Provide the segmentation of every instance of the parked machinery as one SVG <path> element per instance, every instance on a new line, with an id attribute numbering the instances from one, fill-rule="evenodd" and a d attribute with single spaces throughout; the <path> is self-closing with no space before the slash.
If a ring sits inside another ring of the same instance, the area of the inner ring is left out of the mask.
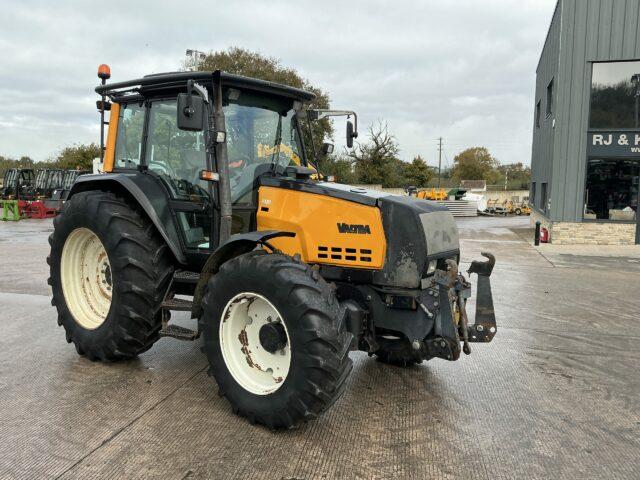
<path id="1" fill-rule="evenodd" d="M 0 207 L 2 210 L 2 220 L 19 220 L 26 215 L 27 202 L 32 196 L 31 192 L 35 177 L 34 169 L 11 168 L 6 171 L 4 176 L 2 189 L 0 191 Z"/>
<path id="2" fill-rule="evenodd" d="M 517 215 L 530 215 L 532 210 L 529 204 L 528 197 L 525 197 L 521 202 L 517 203 L 516 204 L 514 208 L 514 213 Z"/>
<path id="3" fill-rule="evenodd" d="M 448 199 L 448 194 L 446 189 L 441 188 L 419 189 L 414 186 L 405 187 L 405 191 L 408 196 L 412 196 L 420 199 L 436 201 L 442 201 Z"/>
<path id="4" fill-rule="evenodd" d="M 468 323 L 466 304 L 472 285 L 459 271 L 460 249 L 457 225 L 446 208 L 436 203 L 312 179 L 316 173 L 302 139 L 301 123 L 339 114 L 356 117 L 351 111 L 304 110 L 315 94 L 287 86 L 220 72 L 184 72 L 152 75 L 135 80 L 105 85 L 108 67 L 99 68 L 102 115 L 109 97 L 110 115 L 103 174 L 81 176 L 74 184 L 50 236 L 50 283 L 59 323 L 79 354 L 100 362 L 128 359 L 148 350 L 161 335 L 190 341 L 204 336 L 203 348 L 221 395 L 228 399 L 236 413 L 273 428 L 290 427 L 314 418 L 333 404 L 343 391 L 352 366 L 349 350 L 363 350 L 384 362 L 406 366 L 436 357 L 453 361 L 471 352 L 469 342 L 489 342 L 497 332 L 489 279 L 496 259 L 487 253 L 488 262 L 472 261 L 468 271 L 478 275 L 475 325 Z M 199 322 L 196 330 L 171 323 L 171 311 L 189 311 Z M 352 147 L 358 125 L 347 121 L 347 147 Z M 174 295 L 193 296 L 192 302 Z"/>
<path id="5" fill-rule="evenodd" d="M 64 175 L 62 180 L 60 186 L 56 188 L 53 192 L 52 196 L 52 200 L 62 203 L 67 200 L 67 198 L 74 184 L 80 175 L 87 174 L 91 172 L 87 170 L 81 170 L 75 169 L 73 170 L 68 170 L 64 171 Z"/>
<path id="6" fill-rule="evenodd" d="M 39 169 L 36 171 L 35 180 L 33 186 L 33 192 L 35 196 L 42 196 L 47 184 L 48 174 L 49 176 L 50 169 Z"/>
<path id="7" fill-rule="evenodd" d="M 3 199 L 16 200 L 26 200 L 30 193 L 29 191 L 33 184 L 35 179 L 35 174 L 33 169 L 12 168 L 5 172 L 2 191 L 1 190 L 0 195 Z"/>
<path id="8" fill-rule="evenodd" d="M 29 218 L 43 219 L 55 216 L 59 210 L 58 206 L 47 204 L 56 188 L 60 187 L 65 171 L 62 169 L 41 169 L 36 172 L 35 180 L 29 191 L 29 197 L 24 207 L 25 216 Z"/>

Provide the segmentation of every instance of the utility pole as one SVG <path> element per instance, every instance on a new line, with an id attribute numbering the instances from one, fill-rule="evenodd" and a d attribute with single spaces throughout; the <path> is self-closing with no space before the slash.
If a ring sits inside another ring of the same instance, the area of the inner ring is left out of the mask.
<path id="1" fill-rule="evenodd" d="M 508 170 L 505 169 L 505 181 L 504 188 L 505 192 L 507 190 L 508 176 Z"/>
<path id="2" fill-rule="evenodd" d="M 635 97 L 635 128 L 638 129 L 639 125 L 639 112 L 640 90 L 640 74 L 634 74 L 631 78 L 631 83 L 636 89 L 634 97 Z"/>
<path id="3" fill-rule="evenodd" d="M 439 137 L 439 143 L 438 150 L 439 154 L 438 159 L 438 188 L 440 188 L 441 184 L 441 167 L 442 147 L 442 137 Z"/>

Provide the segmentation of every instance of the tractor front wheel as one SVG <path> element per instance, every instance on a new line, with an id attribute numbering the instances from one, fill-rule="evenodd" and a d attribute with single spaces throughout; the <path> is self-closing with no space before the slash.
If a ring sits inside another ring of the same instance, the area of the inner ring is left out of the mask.
<path id="1" fill-rule="evenodd" d="M 315 417 L 332 405 L 343 392 L 346 379 L 353 365 L 348 355 L 352 336 L 345 328 L 343 321 L 344 315 L 331 288 L 318 274 L 307 265 L 283 254 L 267 254 L 262 251 L 254 251 L 227 261 L 209 281 L 203 300 L 203 313 L 200 319 L 200 327 L 204 340 L 203 349 L 210 363 L 210 373 L 217 381 L 220 394 L 228 399 L 234 412 L 248 418 L 250 422 L 263 424 L 271 428 L 289 428 Z"/>
<path id="2" fill-rule="evenodd" d="M 58 324 L 65 328 L 67 341 L 74 343 L 79 354 L 85 355 L 91 360 L 111 361 L 133 357 L 148 349 L 158 337 L 161 324 L 158 311 L 173 271 L 170 255 L 166 246 L 155 230 L 154 226 L 123 199 L 109 192 L 91 191 L 78 193 L 66 202 L 60 215 L 54 219 L 54 231 L 49 238 L 51 252 L 47 260 L 50 266 L 50 283 L 53 294 L 52 304 L 58 309 Z"/>

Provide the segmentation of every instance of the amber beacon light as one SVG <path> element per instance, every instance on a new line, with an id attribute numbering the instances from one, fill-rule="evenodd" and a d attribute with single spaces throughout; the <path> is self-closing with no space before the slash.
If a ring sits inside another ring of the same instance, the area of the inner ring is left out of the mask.
<path id="1" fill-rule="evenodd" d="M 107 64 L 100 64 L 98 68 L 98 77 L 104 81 L 105 80 L 109 79 L 111 75 L 110 68 Z"/>

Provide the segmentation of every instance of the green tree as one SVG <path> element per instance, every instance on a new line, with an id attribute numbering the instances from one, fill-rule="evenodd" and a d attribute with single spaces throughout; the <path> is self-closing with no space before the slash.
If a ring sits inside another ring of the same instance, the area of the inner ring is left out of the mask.
<path id="1" fill-rule="evenodd" d="M 501 176 L 499 183 L 504 184 L 505 180 L 509 189 L 528 189 L 531 176 L 531 171 L 530 167 L 524 165 L 520 162 L 511 164 L 501 165 L 497 168 Z"/>
<path id="2" fill-rule="evenodd" d="M 226 50 L 211 52 L 194 67 L 198 70 L 203 71 L 221 70 L 229 73 L 262 79 L 291 86 L 309 91 L 315 94 L 316 98 L 306 106 L 311 109 L 330 109 L 330 100 L 328 94 L 318 87 L 312 84 L 298 73 L 295 69 L 283 66 L 278 58 L 264 56 L 259 53 L 238 47 L 231 47 Z M 313 138 L 313 145 L 318 153 L 325 138 L 333 138 L 333 128 L 330 119 L 323 119 L 312 124 Z M 302 125 L 303 135 L 309 159 L 315 150 L 311 148 L 311 141 L 307 125 Z"/>
<path id="3" fill-rule="evenodd" d="M 39 168 L 43 166 L 43 162 L 36 162 L 28 156 L 23 156 L 18 159 L 7 157 L 0 155 L 0 177 L 3 177 L 6 170 L 13 168 Z"/>
<path id="4" fill-rule="evenodd" d="M 89 144 L 78 144 L 66 147 L 57 156 L 51 166 L 64 169 L 78 169 L 91 170 L 92 168 L 93 158 L 100 158 L 100 146 L 94 143 Z"/>
<path id="5" fill-rule="evenodd" d="M 403 180 L 402 170 L 403 162 L 398 158 L 399 150 L 398 144 L 395 138 L 388 130 L 388 125 L 379 120 L 377 125 L 368 126 L 369 141 L 365 143 L 356 143 L 355 147 L 348 155 L 353 161 L 355 173 L 359 183 L 368 184 L 380 184 L 384 187 L 397 187 L 402 186 Z"/>
<path id="6" fill-rule="evenodd" d="M 494 184 L 500 179 L 500 174 L 497 168 L 499 164 L 497 160 L 490 154 L 487 148 L 483 147 L 471 147 L 461 152 L 455 156 L 452 171 L 452 177 L 458 181 L 463 180 L 486 180 L 488 184 Z"/>
<path id="7" fill-rule="evenodd" d="M 353 161 L 348 156 L 340 155 L 332 155 L 322 160 L 320 167 L 321 172 L 326 176 L 333 175 L 336 182 L 344 184 L 354 184 L 359 182 L 353 168 Z"/>
<path id="8" fill-rule="evenodd" d="M 426 187 L 433 176 L 433 170 L 430 168 L 422 157 L 418 155 L 409 163 L 404 164 L 404 180 L 408 186 L 422 187 Z"/>

